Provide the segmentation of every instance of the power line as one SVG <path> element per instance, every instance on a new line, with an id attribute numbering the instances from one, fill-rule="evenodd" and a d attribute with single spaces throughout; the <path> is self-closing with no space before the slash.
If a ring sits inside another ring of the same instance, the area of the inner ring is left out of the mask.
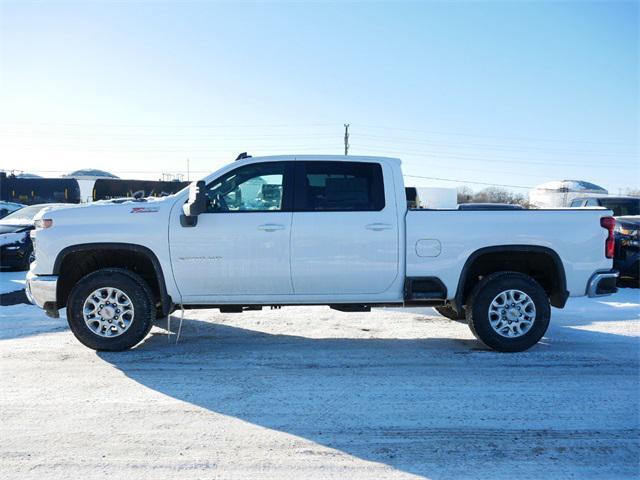
<path id="1" fill-rule="evenodd" d="M 436 153 L 431 154 L 420 151 L 408 151 L 392 149 L 366 144 L 362 146 L 358 145 L 358 149 L 371 152 L 385 152 L 396 155 L 405 155 L 417 157 L 431 158 L 440 159 L 445 158 L 465 160 L 471 160 L 495 163 L 512 163 L 519 164 L 542 165 L 559 166 L 557 167 L 571 166 L 595 168 L 606 168 L 610 170 L 614 168 L 628 169 L 628 165 L 596 164 L 583 163 L 549 162 L 525 160 L 514 157 L 507 159 L 503 159 L 478 157 L 473 155 L 456 155 Z"/>
<path id="2" fill-rule="evenodd" d="M 438 177 L 422 176 L 415 175 L 403 174 L 404 177 L 425 179 L 443 181 L 456 182 L 454 183 L 474 184 L 488 186 L 495 186 L 512 188 L 527 189 L 533 189 L 537 187 L 529 186 L 515 185 L 494 183 L 482 182 L 467 180 L 454 179 Z"/>
<path id="3" fill-rule="evenodd" d="M 599 163 L 595 164 L 584 161 L 578 163 L 562 161 L 540 161 L 527 158 L 510 156 L 506 157 L 493 156 L 489 158 L 471 154 L 449 153 L 448 151 L 434 150 L 430 153 L 423 150 L 401 150 L 388 146 L 365 144 L 358 144 L 359 149 L 367 152 L 378 153 L 389 153 L 397 155 L 438 159 L 452 159 L 498 163 L 505 163 L 523 165 L 548 165 L 558 167 L 582 167 L 612 169 L 629 169 L 629 164 Z M 34 150 L 45 148 L 56 150 L 73 150 L 83 152 L 101 152 L 115 154 L 149 154 L 201 152 L 206 153 L 227 153 L 241 146 L 220 147 L 200 145 L 143 146 L 137 145 L 94 145 L 47 143 L 39 143 L 34 145 L 27 145 L 20 148 Z M 247 149 L 271 152 L 281 152 L 286 144 L 287 149 L 295 149 L 301 151 L 313 151 L 330 150 L 336 147 L 332 144 L 311 146 L 307 143 L 297 144 L 288 142 L 278 145 L 270 144 L 249 145 Z M 246 144 L 241 148 L 247 148 Z"/>
<path id="4" fill-rule="evenodd" d="M 475 181 L 471 180 L 455 179 L 442 177 L 424 176 L 407 174 L 403 174 L 404 177 L 443 181 L 467 184 L 472 184 L 488 186 L 494 186 L 524 189 L 532 189 L 537 187 L 529 186 L 495 183 Z M 184 173 L 184 170 L 116 170 L 113 172 L 121 174 L 159 174 L 163 173 L 168 174 L 175 174 Z M 31 170 L 32 172 L 41 173 L 63 173 L 67 170 Z M 190 170 L 190 173 L 199 174 L 209 174 L 213 172 L 210 170 Z"/>
<path id="5" fill-rule="evenodd" d="M 39 132 L 38 135 L 44 137 L 61 137 L 75 139 L 106 138 L 110 139 L 119 138 L 125 139 L 130 138 L 175 138 L 179 139 L 210 138 L 214 137 L 227 139 L 228 138 L 242 139 L 253 138 L 330 138 L 334 137 L 334 133 L 298 133 L 256 134 L 250 133 L 232 134 L 220 133 L 222 134 L 207 133 L 187 134 L 161 133 L 122 133 L 100 132 L 87 132 L 65 133 L 51 131 L 46 133 Z M 0 136 L 7 137 L 24 137 L 31 138 L 35 135 L 32 130 L 28 131 L 13 132 L 0 130 Z"/>
<path id="6" fill-rule="evenodd" d="M 634 147 L 638 147 L 638 143 L 616 142 L 599 141 L 589 140 L 557 139 L 534 137 L 515 137 L 503 136 L 481 135 L 457 132 L 431 131 L 394 127 L 366 124 L 359 124 L 363 127 L 389 130 L 393 130 L 427 134 L 441 135 L 460 136 L 480 138 L 489 138 L 506 140 L 527 141 L 555 142 L 564 143 L 583 143 L 608 145 L 633 145 Z"/>
<path id="7" fill-rule="evenodd" d="M 9 125 L 28 127 L 35 125 L 71 127 L 96 128 L 285 128 L 289 129 L 293 127 L 335 127 L 335 123 L 330 123 L 286 124 L 190 124 L 115 124 L 83 123 L 34 122 L 0 122 L 0 126 Z"/>
<path id="8" fill-rule="evenodd" d="M 0 127 L 7 126 L 12 126 L 20 128 L 29 128 L 35 126 L 84 128 L 154 128 L 161 129 L 165 128 L 180 129 L 210 129 L 217 128 L 222 129 L 245 128 L 284 128 L 335 127 L 336 125 L 332 123 L 280 124 L 164 124 L 124 124 L 88 123 L 40 122 L 0 122 Z M 618 142 L 586 140 L 531 137 L 517 137 L 472 134 L 464 132 L 453 132 L 395 127 L 366 124 L 358 124 L 361 126 L 367 128 L 410 132 L 431 135 L 472 137 L 473 138 L 488 138 L 512 141 L 546 142 L 603 145 L 628 145 L 637 148 L 637 143 Z"/>
<path id="9" fill-rule="evenodd" d="M 524 151 L 553 152 L 574 155 L 588 155 L 611 156 L 637 156 L 637 152 L 625 152 L 605 151 L 607 152 L 588 150 L 571 150 L 549 146 L 545 147 L 531 146 L 503 145 L 476 143 L 462 143 L 458 142 L 454 143 L 433 141 L 434 140 L 417 139 L 376 135 L 358 134 L 359 137 L 375 140 L 380 140 L 385 141 L 390 140 L 396 143 L 422 144 L 441 146 L 468 147 L 475 147 L 488 150 L 507 151 Z"/>

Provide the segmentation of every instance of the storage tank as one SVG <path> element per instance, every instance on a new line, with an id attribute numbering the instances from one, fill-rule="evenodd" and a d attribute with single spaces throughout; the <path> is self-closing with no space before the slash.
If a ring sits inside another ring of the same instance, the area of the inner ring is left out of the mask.
<path id="1" fill-rule="evenodd" d="M 81 202 L 89 202 L 93 200 L 93 193 L 95 182 L 100 179 L 119 179 L 119 177 L 109 172 L 97 169 L 90 168 L 86 169 L 77 170 L 62 176 L 75 179 L 78 183 L 80 190 L 80 194 Z"/>
<path id="2" fill-rule="evenodd" d="M 579 180 L 556 180 L 539 185 L 532 189 L 529 194 L 529 201 L 531 205 L 540 208 L 547 208 L 568 207 L 573 199 L 579 197 L 594 194 L 603 195 L 607 195 L 608 191 L 604 188 L 590 182 Z"/>

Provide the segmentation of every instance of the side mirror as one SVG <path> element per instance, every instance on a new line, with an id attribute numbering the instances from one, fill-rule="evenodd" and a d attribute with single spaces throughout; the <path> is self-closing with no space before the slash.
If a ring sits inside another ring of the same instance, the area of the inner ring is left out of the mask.
<path id="1" fill-rule="evenodd" d="M 183 214 L 181 217 L 181 224 L 184 226 L 195 226 L 197 222 L 197 216 L 206 211 L 206 207 L 205 182 L 201 180 L 202 181 L 193 182 L 189 187 L 189 197 L 187 202 L 182 206 Z"/>

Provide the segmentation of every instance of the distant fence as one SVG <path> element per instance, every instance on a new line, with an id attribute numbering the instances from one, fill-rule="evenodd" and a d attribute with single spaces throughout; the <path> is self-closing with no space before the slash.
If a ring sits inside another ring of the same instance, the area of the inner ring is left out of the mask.
<path id="1" fill-rule="evenodd" d="M 0 200 L 20 203 L 30 205 L 44 203 L 81 203 L 81 190 L 79 183 L 76 179 L 66 178 L 59 179 L 37 178 L 22 178 L 0 172 Z M 82 200 L 100 200 L 127 197 L 160 197 L 175 193 L 187 186 L 190 182 L 166 181 L 130 180 L 122 179 L 99 179 L 94 181 L 90 189 L 91 196 Z M 87 181 L 83 181 L 85 186 Z"/>

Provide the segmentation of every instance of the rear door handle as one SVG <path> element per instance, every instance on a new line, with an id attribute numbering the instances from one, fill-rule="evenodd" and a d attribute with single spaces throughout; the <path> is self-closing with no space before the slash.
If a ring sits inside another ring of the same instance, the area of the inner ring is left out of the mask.
<path id="1" fill-rule="evenodd" d="M 260 230 L 264 231 L 271 232 L 279 230 L 284 230 L 285 226 L 281 224 L 263 224 L 256 227 Z"/>
<path id="2" fill-rule="evenodd" d="M 389 230 L 393 228 L 392 225 L 384 223 L 373 223 L 365 226 L 366 229 L 376 231 Z"/>

